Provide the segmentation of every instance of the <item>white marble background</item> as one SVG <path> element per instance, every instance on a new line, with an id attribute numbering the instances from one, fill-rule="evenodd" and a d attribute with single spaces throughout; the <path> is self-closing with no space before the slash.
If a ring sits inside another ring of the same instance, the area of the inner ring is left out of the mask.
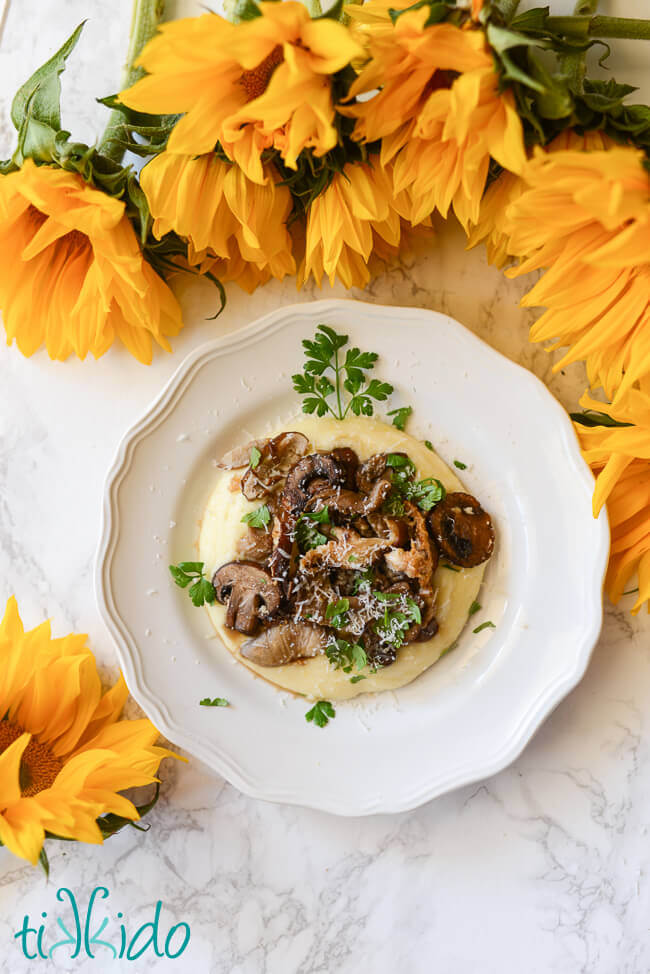
<path id="1" fill-rule="evenodd" d="M 650 847 L 647 825 L 650 802 L 650 626 L 646 616 L 633 621 L 622 607 L 607 606 L 605 627 L 584 681 L 559 707 L 513 767 L 482 783 L 441 798 L 409 814 L 352 820 L 249 800 L 192 759 L 188 766 L 163 765 L 163 792 L 145 837 L 129 829 L 100 848 L 64 845 L 51 848 L 51 882 L 0 849 L 0 971 L 13 974 L 49 969 L 80 971 L 190 971 L 200 974 L 390 974 L 396 967 L 410 974 L 440 970 L 446 974 L 645 974 L 650 968 Z M 108 678 L 117 673 L 112 646 L 95 610 L 92 575 L 104 475 L 118 439 L 158 391 L 184 355 L 213 334 L 223 334 L 279 304 L 316 297 L 310 290 L 296 297 L 294 281 L 271 285 L 249 298 L 231 287 L 227 310 L 215 324 L 195 313 L 206 295 L 193 291 L 183 297 L 190 325 L 176 343 L 174 357 L 159 355 L 148 370 L 116 348 L 98 362 L 53 364 L 41 353 L 26 361 L 14 349 L 0 348 L 0 602 L 14 591 L 28 626 L 52 616 L 56 634 L 85 630 Z M 79 139 L 94 139 L 102 119 L 92 97 L 115 90 L 129 19 L 129 0 L 5 0 L 0 43 L 0 156 L 12 150 L 9 106 L 12 92 L 84 16 L 89 22 L 64 83 L 65 121 Z M 429 251 L 385 273 L 362 297 L 370 301 L 427 307 L 449 312 L 507 356 L 531 368 L 567 406 L 573 407 L 584 382 L 580 366 L 553 378 L 547 353 L 525 341 L 531 317 L 516 307 L 524 285 L 508 282 L 475 252 L 465 256 L 461 235 L 451 226 L 442 228 Z M 163 900 L 162 927 L 183 920 L 191 923 L 191 943 L 179 961 L 113 962 L 100 952 L 95 960 L 24 961 L 13 937 L 25 914 L 56 916 L 55 890 L 68 885 L 82 902 L 100 882 L 111 890 L 108 913 L 124 912 L 131 932 L 151 917 L 156 900 Z M 616 64 L 617 77 L 650 87 L 646 46 L 639 45 Z M 619 0 L 617 12 L 650 17 L 650 0 Z"/>

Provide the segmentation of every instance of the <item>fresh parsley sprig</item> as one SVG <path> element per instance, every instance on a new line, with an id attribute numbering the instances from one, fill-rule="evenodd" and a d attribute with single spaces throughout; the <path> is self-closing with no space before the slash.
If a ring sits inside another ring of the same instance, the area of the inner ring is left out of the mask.
<path id="1" fill-rule="evenodd" d="M 411 406 L 403 407 L 387 412 L 387 415 L 393 417 L 392 421 L 392 425 L 401 431 L 405 430 L 406 423 L 413 410 Z"/>
<path id="2" fill-rule="evenodd" d="M 446 491 L 444 486 L 437 478 L 429 477 L 415 482 L 415 465 L 410 458 L 402 454 L 388 454 L 386 458 L 386 464 L 390 472 L 390 479 L 393 486 L 393 490 L 385 505 L 386 513 L 398 516 L 404 514 L 404 501 L 408 500 L 415 504 L 424 512 L 429 511 L 446 497 Z"/>
<path id="3" fill-rule="evenodd" d="M 267 529 L 271 519 L 271 514 L 267 505 L 263 504 L 254 510 L 244 515 L 241 519 L 242 522 L 254 528 Z"/>
<path id="4" fill-rule="evenodd" d="M 365 373 L 374 368 L 378 355 L 372 352 L 363 352 L 357 347 L 348 348 L 343 358 L 342 351 L 349 342 L 348 335 L 339 335 L 330 327 L 324 324 L 318 324 L 314 340 L 303 340 L 306 357 L 303 373 L 297 373 L 292 376 L 294 390 L 304 397 L 303 412 L 321 417 L 329 413 L 340 421 L 351 411 L 355 415 L 372 416 L 374 410 L 373 401 L 385 401 L 393 391 L 393 386 L 374 378 L 369 380 Z M 336 400 L 334 408 L 327 400 L 334 395 Z M 344 405 L 345 393 L 349 394 L 348 402 Z"/>
<path id="5" fill-rule="evenodd" d="M 200 700 L 199 703 L 200 706 L 209 707 L 229 707 L 230 705 L 229 701 L 225 698 L 219 697 L 211 698 L 207 697 Z"/>
<path id="6" fill-rule="evenodd" d="M 306 512 L 301 515 L 296 525 L 295 536 L 299 549 L 303 554 L 307 551 L 318 547 L 328 541 L 327 536 L 318 530 L 318 524 L 330 524 L 329 513 L 328 507 L 324 506 L 320 511 L 310 512 Z"/>
<path id="7" fill-rule="evenodd" d="M 346 674 L 351 672 L 354 666 L 359 672 L 367 666 L 368 662 L 367 656 L 362 643 L 352 643 L 346 640 L 339 638 L 331 641 L 325 648 L 325 652 L 329 662 L 336 669 L 340 669 Z"/>
<path id="8" fill-rule="evenodd" d="M 192 583 L 188 593 L 193 604 L 198 607 L 206 603 L 213 604 L 216 599 L 216 592 L 210 580 L 204 577 L 204 562 L 182 562 L 177 565 L 170 565 L 169 570 L 176 584 L 181 588 L 185 588 Z"/>
<path id="9" fill-rule="evenodd" d="M 420 608 L 412 598 L 408 597 L 404 598 L 397 593 L 391 593 L 373 592 L 373 596 L 381 603 L 385 604 L 383 617 L 375 624 L 374 628 L 381 641 L 397 649 L 403 645 L 406 633 L 413 623 L 419 624 L 422 620 Z M 399 608 L 394 610 L 390 608 L 390 602 L 400 601 Z"/>
<path id="10" fill-rule="evenodd" d="M 332 719 L 336 716 L 336 712 L 330 701 L 322 700 L 316 702 L 314 706 L 304 715 L 307 722 L 312 722 L 321 728 L 327 725 L 330 719 Z"/>

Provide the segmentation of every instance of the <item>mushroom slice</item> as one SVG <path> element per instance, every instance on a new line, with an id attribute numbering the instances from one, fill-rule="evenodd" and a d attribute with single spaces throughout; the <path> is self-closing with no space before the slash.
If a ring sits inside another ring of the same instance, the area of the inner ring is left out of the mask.
<path id="1" fill-rule="evenodd" d="M 403 518 L 396 518 L 387 516 L 377 513 L 372 513 L 367 516 L 367 521 L 374 532 L 376 536 L 387 539 L 392 546 L 403 548 L 407 547 L 410 542 L 410 536 L 408 522 Z"/>
<path id="2" fill-rule="evenodd" d="M 261 452 L 269 441 L 267 438 L 253 440 L 244 445 L 239 446 L 228 452 L 221 458 L 217 465 L 220 469 L 238 469 L 246 467 L 250 464 L 250 454 L 254 447 Z"/>
<path id="3" fill-rule="evenodd" d="M 373 486 L 370 494 L 366 494 L 338 487 L 329 487 L 319 490 L 313 497 L 308 505 L 309 509 L 319 509 L 326 505 L 330 511 L 345 517 L 350 518 L 367 515 L 378 510 L 386 499 L 392 488 L 390 482 L 385 479 L 379 479 Z"/>
<path id="4" fill-rule="evenodd" d="M 307 552 L 302 558 L 300 564 L 300 569 L 305 572 L 313 573 L 328 569 L 348 569 L 352 568 L 357 571 L 364 569 L 377 560 L 379 556 L 390 548 L 390 543 L 384 539 L 378 538 L 362 538 L 354 531 L 345 528 L 336 530 L 336 535 L 334 539 Z"/>
<path id="5" fill-rule="evenodd" d="M 445 499 L 434 507 L 428 516 L 428 525 L 442 553 L 454 564 L 467 568 L 474 567 L 486 561 L 494 553 L 495 533 L 489 514 L 485 512 L 475 497 L 465 492 L 448 493 Z"/>
<path id="6" fill-rule="evenodd" d="M 218 601 L 227 605 L 226 622 L 227 627 L 249 635 L 253 634 L 258 629 L 260 622 L 272 616 L 280 607 L 282 596 L 280 586 L 271 576 L 270 572 L 255 562 L 243 560 L 230 562 L 220 567 L 213 576 L 213 583 Z"/>
<path id="7" fill-rule="evenodd" d="M 410 545 L 409 549 L 395 548 L 389 551 L 385 556 L 386 563 L 392 571 L 402 573 L 419 581 L 422 589 L 430 589 L 432 576 L 437 566 L 438 558 L 438 551 L 432 546 L 427 527 L 426 522 L 418 507 L 410 502 L 404 502 L 405 513 L 404 518 L 409 527 Z"/>
<path id="8" fill-rule="evenodd" d="M 263 667 L 274 667 L 317 656 L 323 652 L 329 638 L 327 632 L 319 626 L 314 626 L 307 623 L 290 621 L 285 620 L 267 628 L 258 636 L 245 642 L 240 649 L 240 654 L 247 660 Z"/>
<path id="9" fill-rule="evenodd" d="M 356 485 L 356 475 L 359 465 L 359 457 L 353 449 L 346 447 L 333 449 L 332 454 L 345 468 L 346 478 L 344 485 L 346 488 L 355 489 Z"/>
<path id="10" fill-rule="evenodd" d="M 367 493 L 371 492 L 374 484 L 378 479 L 383 477 L 386 472 L 388 453 L 381 453 L 372 456 L 358 467 L 356 474 L 356 481 L 358 489 Z M 390 455 L 402 457 L 406 460 L 408 459 L 407 453 L 397 452 Z"/>
<path id="11" fill-rule="evenodd" d="M 319 480 L 321 490 L 326 484 L 331 487 L 342 486 L 346 481 L 348 475 L 345 463 L 332 453 L 316 453 L 303 457 L 294 464 L 289 471 L 282 493 L 282 503 L 291 514 L 296 514 L 303 510 L 311 496 L 311 485 L 314 480 Z"/>
<path id="12" fill-rule="evenodd" d="M 261 528 L 253 528 L 249 526 L 247 532 L 237 543 L 237 554 L 244 559 L 262 563 L 266 561 L 271 556 L 273 549 L 273 537 L 270 530 Z"/>
<path id="13" fill-rule="evenodd" d="M 281 584 L 283 591 L 287 593 L 289 586 L 293 548 L 293 539 L 295 527 L 295 520 L 282 506 L 274 520 L 272 536 L 272 551 L 269 561 L 269 569 L 272 577 Z"/>
<path id="14" fill-rule="evenodd" d="M 252 500 L 258 499 L 267 495 L 277 486 L 297 460 L 305 454 L 309 444 L 307 437 L 298 432 L 284 432 L 273 438 L 265 441 L 256 441 L 263 443 L 258 448 L 261 454 L 258 463 L 255 467 L 249 466 L 242 478 L 241 487 L 242 492 L 247 499 Z"/>

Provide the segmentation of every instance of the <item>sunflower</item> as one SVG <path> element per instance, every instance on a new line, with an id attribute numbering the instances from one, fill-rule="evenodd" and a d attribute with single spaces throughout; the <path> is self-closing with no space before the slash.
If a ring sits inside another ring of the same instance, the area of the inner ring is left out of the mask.
<path id="1" fill-rule="evenodd" d="M 239 167 L 213 153 L 195 157 L 163 152 L 144 167 L 141 174 L 141 183 L 154 218 L 153 233 L 158 239 L 171 231 L 188 240 L 188 260 L 209 269 L 223 280 L 236 280 L 248 290 L 253 282 L 262 284 L 272 276 L 281 279 L 287 274 L 295 274 L 295 263 L 291 251 L 292 243 L 286 225 L 292 206 L 291 194 L 287 187 L 279 184 L 277 173 L 271 165 L 264 166 L 265 182 L 253 183 Z"/>
<path id="2" fill-rule="evenodd" d="M 594 517 L 598 515 L 603 505 L 607 503 L 611 533 L 610 559 L 606 581 L 607 592 L 612 602 L 617 603 L 634 574 L 638 573 L 638 595 L 632 611 L 635 615 L 646 601 L 650 610 L 650 388 L 628 390 L 616 405 L 604 405 L 585 395 L 580 402 L 585 409 L 594 409 L 621 425 L 588 427 L 576 425 L 585 460 L 589 463 L 596 477 L 596 487 L 593 500 Z"/>
<path id="3" fill-rule="evenodd" d="M 511 91 L 499 92 L 493 60 L 482 29 L 462 29 L 446 22 L 426 27 L 428 7 L 402 13 L 389 33 L 374 34 L 369 41 L 371 59 L 350 88 L 349 98 L 379 90 L 374 96 L 338 110 L 357 119 L 352 138 L 369 142 L 382 138 L 381 165 L 393 163 L 396 193 L 407 189 L 417 204 L 412 220 L 417 223 L 436 209 L 445 217 L 451 205 L 463 226 L 477 222 L 491 156 L 508 171 L 519 172 L 526 161 L 522 128 Z"/>
<path id="4" fill-rule="evenodd" d="M 89 351 L 98 359 L 118 338 L 140 362 L 152 362 L 152 340 L 171 352 L 166 336 L 177 334 L 182 327 L 181 310 L 170 289 L 144 259 L 123 202 L 89 186 L 80 176 L 53 166 L 37 166 L 28 158 L 20 169 L 0 177 L 0 251 L 16 258 L 0 262 L 0 301 L 8 345 L 15 340 L 22 354 L 30 356 L 44 343 L 51 358 L 61 360 L 74 353 L 83 359 Z"/>
<path id="5" fill-rule="evenodd" d="M 108 812 L 135 821 L 140 816 L 132 802 L 118 792 L 125 789 L 154 783 L 161 759 L 175 754 L 154 744 L 159 734 L 148 719 L 118 721 L 128 693 L 123 677 L 103 696 L 93 654 L 86 646 L 86 636 L 74 634 L 52 640 L 49 621 L 25 633 L 13 596 L 8 602 L 0 630 L 0 656 L 2 660 L 0 690 L 0 780 L 0 842 L 15 854 L 36 864 L 42 849 L 45 834 L 91 843 L 103 842 L 96 819 Z"/>
<path id="6" fill-rule="evenodd" d="M 397 206 L 405 197 L 398 197 L 396 202 L 390 167 L 386 170 L 380 166 L 378 157 L 374 156 L 365 164 L 346 164 L 341 172 L 335 174 L 329 186 L 315 198 L 308 211 L 304 260 L 299 272 L 299 288 L 312 273 L 319 287 L 324 274 L 332 285 L 337 276 L 347 288 L 365 286 L 372 275 L 367 264 L 375 251 L 384 259 L 398 251 L 402 235 L 402 221 Z M 406 202 L 405 216 L 411 208 L 410 201 Z"/>
<path id="7" fill-rule="evenodd" d="M 512 277 L 545 267 L 547 271 L 522 301 L 523 306 L 543 306 L 547 309 L 531 330 L 531 341 L 556 339 L 552 348 L 569 345 L 569 350 L 554 367 L 556 371 L 577 360 L 585 360 L 591 386 L 602 385 L 609 400 L 623 394 L 650 371 L 650 175 L 643 165 L 643 152 L 630 147 L 617 147 L 604 151 L 561 151 L 548 153 L 538 149 L 524 170 L 526 189 L 508 208 L 505 229 L 509 237 L 509 251 L 523 259 L 517 268 L 509 272 Z"/>
<path id="8" fill-rule="evenodd" d="M 312 20 L 303 4 L 288 0 L 282 3 L 259 3 L 260 17 L 234 25 L 213 13 L 163 24 L 157 36 L 147 44 L 138 62 L 148 74 L 119 96 L 122 102 L 135 110 L 155 114 L 184 114 L 169 136 L 168 151 L 188 155 L 201 155 L 211 152 L 218 143 L 255 183 L 266 181 L 261 154 L 270 147 L 279 150 L 286 165 L 295 170 L 299 153 L 309 147 L 319 157 L 337 145 L 331 76 L 362 54 L 362 48 L 345 26 L 327 18 Z"/>
<path id="9" fill-rule="evenodd" d="M 508 206 L 520 196 L 526 187 L 525 179 L 504 170 L 490 185 L 482 198 L 478 222 L 470 226 L 468 232 L 468 250 L 485 240 L 489 263 L 501 267 L 511 258 L 510 239 L 506 227 Z M 580 134 L 568 129 L 553 140 L 546 148 L 547 153 L 570 149 L 582 151 L 594 151 L 608 148 L 616 144 L 598 129 Z"/>

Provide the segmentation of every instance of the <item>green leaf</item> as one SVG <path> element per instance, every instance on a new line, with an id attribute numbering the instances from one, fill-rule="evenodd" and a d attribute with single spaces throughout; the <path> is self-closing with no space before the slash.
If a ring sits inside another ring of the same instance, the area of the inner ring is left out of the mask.
<path id="1" fill-rule="evenodd" d="M 185 573 L 190 573 L 202 574 L 204 569 L 204 562 L 191 562 L 181 562 L 178 567 Z"/>
<path id="2" fill-rule="evenodd" d="M 324 506 L 320 511 L 312 512 L 307 512 L 303 513 L 297 522 L 295 536 L 299 549 L 303 554 L 307 551 L 326 543 L 328 539 L 324 534 L 320 532 L 316 526 L 318 524 L 330 524 L 328 506 Z"/>
<path id="3" fill-rule="evenodd" d="M 234 2 L 229 2 L 227 16 L 235 24 L 245 21 L 249 21 L 257 18 L 262 15 L 258 5 L 252 0 L 234 0 Z"/>
<path id="4" fill-rule="evenodd" d="M 424 442 L 425 447 L 432 452 L 434 452 L 434 448 L 433 445 L 430 440 L 426 439 Z"/>
<path id="5" fill-rule="evenodd" d="M 468 613 L 468 617 L 470 617 L 480 610 L 482 607 L 479 602 L 475 600 L 470 607 Z"/>
<path id="6" fill-rule="evenodd" d="M 600 426 L 607 427 L 628 427 L 634 425 L 629 423 L 623 423 L 616 420 L 608 414 L 594 410 L 588 410 L 581 413 L 570 413 L 570 417 L 574 422 L 587 427 L 596 427 Z"/>
<path id="7" fill-rule="evenodd" d="M 36 70 L 18 91 L 13 100 L 11 110 L 11 119 L 16 129 L 20 131 L 26 117 L 28 103 L 30 108 L 31 115 L 34 120 L 47 126 L 57 132 L 61 129 L 60 108 L 61 87 L 59 78 L 65 68 L 66 60 L 76 45 L 86 22 L 82 21 L 57 52 L 44 64 Z"/>
<path id="8" fill-rule="evenodd" d="M 455 467 L 461 470 L 465 470 L 468 466 L 466 464 L 460 461 L 454 459 L 453 463 Z"/>
<path id="9" fill-rule="evenodd" d="M 250 466 L 252 470 L 256 469 L 259 465 L 261 458 L 261 452 L 257 447 L 253 446 L 250 451 L 249 458 Z"/>
<path id="10" fill-rule="evenodd" d="M 318 16 L 311 18 L 315 21 L 328 19 L 338 21 L 343 20 L 344 14 L 343 12 L 346 0 L 336 0 L 336 2 L 327 10 Z"/>
<path id="11" fill-rule="evenodd" d="M 196 607 L 200 607 L 206 603 L 211 604 L 215 602 L 216 598 L 216 592 L 211 582 L 207 578 L 202 578 L 189 589 L 189 594 L 192 602 Z"/>
<path id="12" fill-rule="evenodd" d="M 542 118 L 555 120 L 564 118 L 572 114 L 573 106 L 573 98 L 569 90 L 567 77 L 558 73 L 551 73 L 534 50 L 529 50 L 528 57 L 532 75 L 543 87 L 535 100 L 538 112 Z"/>
<path id="13" fill-rule="evenodd" d="M 473 634 L 477 634 L 484 630 L 488 628 L 496 628 L 495 624 L 489 620 L 478 626 L 472 630 Z"/>
<path id="14" fill-rule="evenodd" d="M 306 721 L 315 723 L 319 727 L 323 727 L 327 725 L 330 719 L 333 719 L 336 715 L 335 709 L 329 701 L 321 700 L 316 703 L 305 715 Z"/>
<path id="15" fill-rule="evenodd" d="M 387 415 L 393 417 L 392 424 L 394 426 L 401 431 L 405 431 L 406 422 L 413 411 L 412 407 L 408 406 L 406 407 L 402 407 L 388 412 Z"/>
<path id="16" fill-rule="evenodd" d="M 226 707 L 230 706 L 229 701 L 225 698 L 219 697 L 211 698 L 207 697 L 200 700 L 199 703 L 200 706 L 209 707 Z"/>
<path id="17" fill-rule="evenodd" d="M 244 515 L 241 519 L 242 522 L 247 524 L 251 527 L 265 530 L 269 524 L 271 519 L 270 511 L 267 505 L 263 504 L 254 510 Z"/>
<path id="18" fill-rule="evenodd" d="M 127 826 L 131 827 L 139 831 L 148 831 L 149 826 L 143 827 L 134 822 L 129 818 L 112 813 L 97 818 L 97 824 L 104 839 L 108 838 L 120 831 Z M 138 813 L 141 819 L 148 814 L 158 801 L 160 790 L 160 783 L 157 781 L 153 798 L 148 802 L 142 805 L 136 807 Z"/>
<path id="19" fill-rule="evenodd" d="M 192 578 L 183 572 L 180 566 L 169 565 L 169 570 L 177 585 L 182 588 L 186 588 L 192 580 Z"/>
<path id="20" fill-rule="evenodd" d="M 325 614 L 325 618 L 333 628 L 339 629 L 344 627 L 348 621 L 348 613 L 350 606 L 349 598 L 342 598 L 333 603 L 328 604 Z"/>
<path id="21" fill-rule="evenodd" d="M 46 879 L 49 879 L 50 873 L 50 867 L 49 860 L 44 845 L 41 848 L 38 859 L 39 865 L 41 866 L 46 877 Z"/>

